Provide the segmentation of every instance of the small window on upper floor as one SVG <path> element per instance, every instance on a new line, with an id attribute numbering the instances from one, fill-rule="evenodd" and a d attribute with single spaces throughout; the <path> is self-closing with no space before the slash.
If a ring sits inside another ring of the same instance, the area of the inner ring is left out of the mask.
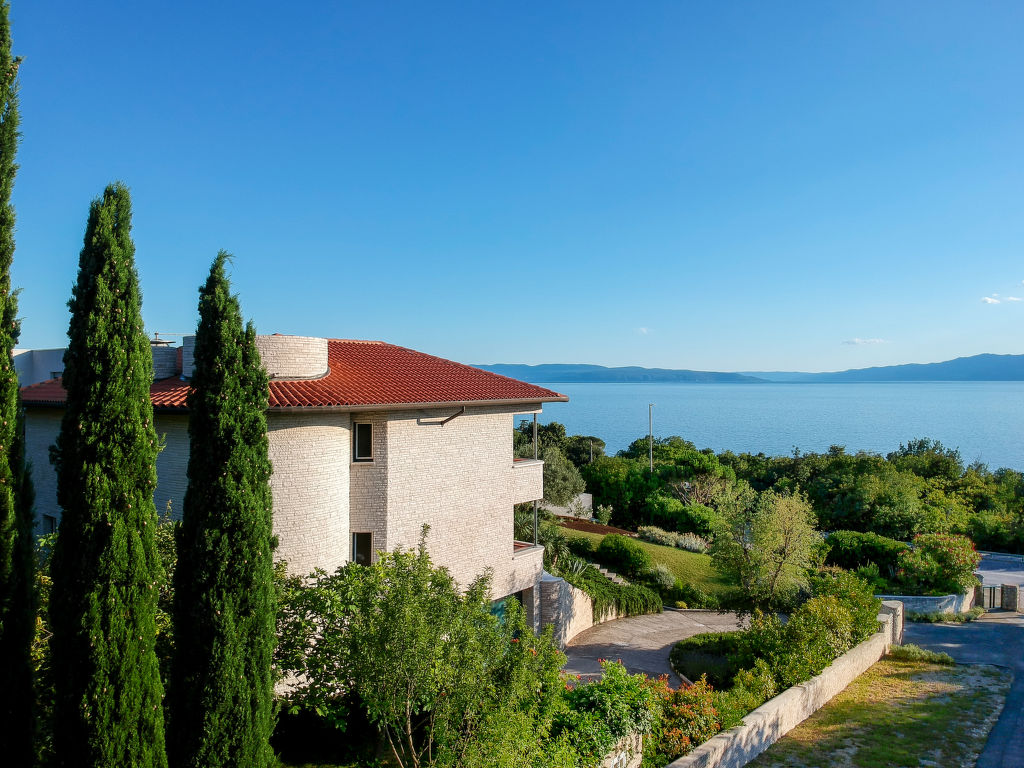
<path id="1" fill-rule="evenodd" d="M 353 461 L 360 462 L 368 462 L 373 460 L 373 452 L 372 448 L 373 436 L 373 431 L 372 424 L 368 423 L 355 423 L 353 434 Z"/>
<path id="2" fill-rule="evenodd" d="M 57 532 L 57 518 L 52 515 L 44 514 L 42 517 L 42 524 L 41 528 L 43 534 L 53 534 Z"/>

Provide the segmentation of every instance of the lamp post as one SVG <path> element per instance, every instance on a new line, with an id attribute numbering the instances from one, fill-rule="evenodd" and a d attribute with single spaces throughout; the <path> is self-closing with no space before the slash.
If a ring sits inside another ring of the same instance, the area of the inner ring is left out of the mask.
<path id="1" fill-rule="evenodd" d="M 649 456 L 650 471 L 653 476 L 653 408 L 655 404 L 649 402 Z"/>

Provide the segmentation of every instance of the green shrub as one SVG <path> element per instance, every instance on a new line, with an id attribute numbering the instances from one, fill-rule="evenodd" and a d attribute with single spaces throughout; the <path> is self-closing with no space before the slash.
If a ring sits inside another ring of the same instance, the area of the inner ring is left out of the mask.
<path id="1" fill-rule="evenodd" d="M 914 537 L 912 549 L 901 553 L 898 559 L 897 578 L 901 585 L 913 594 L 927 594 L 932 592 L 961 594 L 978 584 L 974 573 L 980 563 L 980 556 L 975 550 L 973 543 L 965 536 L 953 534 L 921 534 Z"/>
<path id="2" fill-rule="evenodd" d="M 618 570 L 625 575 L 636 577 L 651 565 L 650 556 L 646 550 L 631 538 L 618 534 L 610 534 L 603 538 L 595 553 L 601 563 Z"/>
<path id="3" fill-rule="evenodd" d="M 656 526 L 641 526 L 638 530 L 638 536 L 643 540 L 653 543 L 698 553 L 706 553 L 710 545 L 707 540 L 693 533 L 679 533 L 665 530 Z"/>
<path id="4" fill-rule="evenodd" d="M 814 597 L 830 596 L 837 599 L 850 612 L 852 620 L 852 643 L 856 644 L 868 638 L 878 630 L 878 614 L 881 608 L 881 601 L 874 597 L 871 585 L 856 575 L 845 571 L 821 571 L 809 581 Z"/>
<path id="5" fill-rule="evenodd" d="M 620 663 L 604 661 L 602 665 L 603 676 L 594 682 L 578 685 L 566 691 L 563 697 L 564 706 L 555 714 L 551 735 L 556 738 L 564 735 L 588 765 L 598 763 L 620 739 L 629 734 L 649 734 L 657 725 L 661 709 L 657 695 L 645 677 L 638 675 L 630 675 Z"/>
<path id="6" fill-rule="evenodd" d="M 778 693 L 778 686 L 773 673 L 764 660 L 757 659 L 752 668 L 741 670 L 736 673 L 732 687 L 715 695 L 715 702 L 722 729 L 726 730 L 740 724 L 745 715 L 760 706 Z"/>
<path id="7" fill-rule="evenodd" d="M 593 514 L 596 521 L 602 525 L 609 525 L 613 512 L 613 508 L 608 505 L 598 505 L 594 510 Z"/>
<path id="8" fill-rule="evenodd" d="M 726 688 L 731 685 L 738 670 L 736 659 L 740 647 L 742 631 L 718 633 L 704 633 L 681 641 L 674 646 L 670 654 L 670 661 L 676 671 L 690 680 L 696 680 L 703 676 L 716 688 Z"/>
<path id="9" fill-rule="evenodd" d="M 595 622 L 600 622 L 615 611 L 620 617 L 662 612 L 663 608 L 663 601 L 657 593 L 644 586 L 633 584 L 621 585 L 611 581 L 592 566 L 588 566 L 582 573 L 562 572 L 562 576 L 567 582 L 588 594 L 593 599 L 593 617 Z"/>
<path id="10" fill-rule="evenodd" d="M 945 653 L 927 650 L 913 644 L 906 644 L 901 646 L 892 646 L 888 654 L 889 658 L 900 661 L 927 662 L 946 665 L 953 665 L 955 662 L 952 657 Z"/>
<path id="11" fill-rule="evenodd" d="M 705 678 L 701 678 L 691 686 L 682 686 L 676 689 L 670 688 L 664 680 L 655 681 L 653 685 L 660 699 L 661 707 L 661 717 L 659 725 L 644 743 L 644 764 L 661 768 L 711 738 L 721 730 L 718 713 L 714 702 L 714 691 Z"/>
<path id="12" fill-rule="evenodd" d="M 833 565 L 849 570 L 854 570 L 862 566 L 874 563 L 883 577 L 891 577 L 897 570 L 899 554 L 910 549 L 906 543 L 875 534 L 844 530 L 831 532 L 828 538 L 830 548 L 826 558 L 826 564 Z"/>
<path id="13" fill-rule="evenodd" d="M 590 538 L 581 537 L 567 537 L 567 545 L 570 552 L 575 555 L 585 560 L 594 560 L 595 544 Z"/>
<path id="14" fill-rule="evenodd" d="M 757 659 L 763 659 L 771 670 L 780 689 L 789 688 L 818 674 L 833 661 L 853 645 L 853 619 L 849 610 L 834 596 L 814 597 L 792 613 L 785 625 L 775 616 L 755 612 L 750 629 L 742 633 L 739 651 L 735 659 L 738 666 L 745 668 L 753 667 Z"/>
<path id="15" fill-rule="evenodd" d="M 720 607 L 719 599 L 714 595 L 707 592 L 692 584 L 685 583 L 677 579 L 674 589 L 673 596 L 676 600 L 684 603 L 688 608 L 707 609 L 716 609 Z"/>
<path id="16" fill-rule="evenodd" d="M 945 612 L 931 612 L 925 613 L 907 612 L 904 618 L 908 621 L 927 623 L 964 623 L 973 621 L 979 618 L 985 613 L 985 609 L 979 606 L 974 606 L 968 611 L 963 613 Z"/>
<path id="17" fill-rule="evenodd" d="M 662 595 L 669 595 L 673 593 L 677 579 L 671 570 L 664 563 L 656 563 L 642 574 L 642 579 Z"/>

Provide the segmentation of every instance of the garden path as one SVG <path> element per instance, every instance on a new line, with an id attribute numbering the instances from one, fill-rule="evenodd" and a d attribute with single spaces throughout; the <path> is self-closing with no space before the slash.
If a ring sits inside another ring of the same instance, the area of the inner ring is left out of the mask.
<path id="1" fill-rule="evenodd" d="M 1024 768 L 1024 615 L 992 611 L 976 621 L 963 624 L 926 624 L 910 622 L 906 624 L 904 642 L 917 644 L 931 650 L 946 652 L 959 662 L 996 664 L 1011 668 L 1014 677 L 1004 708 L 976 764 L 977 768 Z"/>
<path id="2" fill-rule="evenodd" d="M 620 660 L 630 673 L 642 673 L 654 677 L 667 674 L 673 687 L 681 682 L 669 667 L 669 653 L 676 642 L 694 635 L 710 632 L 732 631 L 740 628 L 740 621 L 735 613 L 706 610 L 667 610 L 663 613 L 631 617 L 604 623 L 587 629 L 571 641 L 565 649 L 568 660 L 564 668 L 567 673 L 580 675 L 586 679 L 600 676 L 599 659 Z"/>

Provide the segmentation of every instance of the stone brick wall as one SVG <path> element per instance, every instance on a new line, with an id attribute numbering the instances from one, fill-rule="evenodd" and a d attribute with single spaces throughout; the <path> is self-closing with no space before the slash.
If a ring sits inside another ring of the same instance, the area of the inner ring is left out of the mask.
<path id="1" fill-rule="evenodd" d="M 256 345 L 264 365 L 270 378 L 315 378 L 325 375 L 328 371 L 328 343 L 326 338 L 278 335 L 261 335 L 256 337 Z"/>
<path id="2" fill-rule="evenodd" d="M 574 637 L 595 624 L 593 620 L 593 600 L 586 593 L 570 584 L 563 579 L 544 573 L 540 583 L 540 620 L 541 626 L 553 625 L 554 629 L 554 640 L 563 649 Z M 613 610 L 610 614 L 605 616 L 600 623 L 617 619 L 619 615 Z"/>
<path id="3" fill-rule="evenodd" d="M 350 532 L 373 532 L 375 550 L 416 547 L 423 523 L 431 526 L 428 546 L 436 563 L 448 568 L 459 583 L 465 585 L 489 568 L 493 574 L 492 595 L 497 598 L 530 589 L 528 615 L 539 616 L 540 589 L 536 589 L 542 570 L 542 548 L 513 549 L 513 507 L 518 469 L 513 468 L 511 441 L 513 410 L 505 406 L 477 407 L 441 426 L 440 422 L 454 412 L 455 408 L 361 414 L 312 413 L 268 413 L 270 457 L 273 466 L 274 528 L 281 544 L 275 556 L 288 561 L 290 572 L 304 574 L 318 567 L 330 571 L 347 561 L 351 554 Z M 155 427 L 166 443 L 157 461 L 158 485 L 153 498 L 160 514 L 170 500 L 174 517 L 180 519 L 187 482 L 188 443 L 187 414 L 157 414 Z M 27 417 L 27 451 L 35 469 L 38 514 L 61 515 L 56 502 L 56 478 L 47 453 L 59 433 L 61 409 L 31 408 Z M 373 462 L 352 462 L 352 423 L 366 421 L 374 425 Z M 524 472 L 539 474 L 540 464 Z"/>
<path id="4" fill-rule="evenodd" d="M 543 498 L 543 461 L 530 459 L 515 460 L 512 473 L 513 481 L 512 499 L 514 504 L 529 502 Z"/>
<path id="5" fill-rule="evenodd" d="M 1001 609 L 1017 612 L 1024 612 L 1024 601 L 1019 585 L 1003 584 L 1001 587 Z"/>
<path id="6" fill-rule="evenodd" d="M 947 612 L 962 613 L 970 610 L 975 600 L 974 589 L 960 595 L 926 596 L 875 595 L 884 601 L 899 601 L 903 603 L 905 611 L 916 613 L 943 613 Z"/>
<path id="7" fill-rule="evenodd" d="M 26 458 L 32 465 L 32 478 L 36 495 L 36 528 L 38 533 L 45 533 L 42 524 L 44 515 L 52 516 L 59 522 L 61 514 L 56 495 L 56 473 L 49 459 L 49 447 L 54 445 L 60 430 L 63 409 L 49 408 L 33 408 L 26 411 Z"/>
<path id="8" fill-rule="evenodd" d="M 349 414 L 301 413 L 276 414 L 271 412 L 268 416 L 269 452 L 274 471 L 271 478 L 274 506 L 274 530 L 279 539 L 279 546 L 274 558 L 287 560 L 290 573 L 305 574 L 318 567 L 331 571 L 349 560 L 351 547 L 349 531 L 351 433 Z"/>
<path id="9" fill-rule="evenodd" d="M 164 443 L 164 448 L 157 457 L 157 487 L 154 493 L 154 501 L 158 516 L 164 516 L 169 501 L 173 519 L 180 520 L 182 516 L 184 495 L 187 489 L 187 473 L 189 454 L 188 415 L 183 414 L 156 414 L 154 421 L 156 431 Z"/>
<path id="10" fill-rule="evenodd" d="M 177 368 L 177 347 L 157 345 L 151 345 L 154 380 L 164 379 L 175 376 L 178 373 Z"/>
<path id="11" fill-rule="evenodd" d="M 457 408 L 391 412 L 387 413 L 386 440 L 386 549 L 415 547 L 424 522 L 432 526 L 427 546 L 435 563 L 448 567 L 457 581 L 464 586 L 489 567 L 493 574 L 493 596 L 497 598 L 534 586 L 541 575 L 540 553 L 513 556 L 513 462 L 511 438 L 513 410 L 507 407 L 468 407 L 467 412 L 441 426 L 441 421 L 456 412 Z M 354 475 L 363 468 L 353 466 Z"/>
<path id="12" fill-rule="evenodd" d="M 350 528 L 352 532 L 372 532 L 374 552 L 393 549 L 387 541 L 387 487 L 388 469 L 387 436 L 388 420 L 383 413 L 358 413 L 351 416 L 352 427 L 357 423 L 371 423 L 373 432 L 372 461 L 352 462 L 350 468 Z"/>

